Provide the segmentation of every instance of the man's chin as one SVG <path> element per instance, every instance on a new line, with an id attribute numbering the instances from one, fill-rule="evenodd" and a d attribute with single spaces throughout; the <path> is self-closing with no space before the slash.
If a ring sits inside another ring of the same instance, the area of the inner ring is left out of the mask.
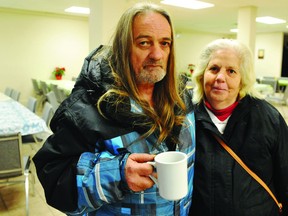
<path id="1" fill-rule="evenodd" d="M 161 81 L 166 75 L 166 70 L 165 72 L 162 68 L 161 70 L 146 71 L 142 71 L 140 76 L 136 77 L 136 78 L 138 81 L 138 83 L 147 84 L 154 84 Z"/>

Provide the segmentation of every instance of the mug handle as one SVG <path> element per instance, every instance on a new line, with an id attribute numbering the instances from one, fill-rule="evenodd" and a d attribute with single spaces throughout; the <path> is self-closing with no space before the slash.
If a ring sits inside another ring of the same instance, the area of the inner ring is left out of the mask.
<path id="1" fill-rule="evenodd" d="M 149 174 L 150 179 L 154 182 L 157 187 L 158 187 L 158 181 L 154 176 L 150 175 Z M 156 168 L 156 163 L 152 161 L 147 161 L 146 163 L 150 164 L 151 165 Z"/>

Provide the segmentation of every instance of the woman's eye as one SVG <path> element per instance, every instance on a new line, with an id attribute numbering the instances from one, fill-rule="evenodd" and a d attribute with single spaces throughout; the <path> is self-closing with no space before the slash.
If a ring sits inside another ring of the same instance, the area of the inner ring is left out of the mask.
<path id="1" fill-rule="evenodd" d="M 230 69 L 229 72 L 231 74 L 236 73 L 236 71 L 232 69 Z"/>
<path id="2" fill-rule="evenodd" d="M 215 67 L 210 67 L 210 70 L 213 71 L 218 71 L 218 67 L 213 66 Z"/>

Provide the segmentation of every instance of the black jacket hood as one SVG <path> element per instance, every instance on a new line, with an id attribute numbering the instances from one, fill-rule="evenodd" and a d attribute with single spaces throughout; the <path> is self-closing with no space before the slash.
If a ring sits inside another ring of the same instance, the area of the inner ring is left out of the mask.
<path id="1" fill-rule="evenodd" d="M 107 46 L 101 45 L 96 49 L 91 52 L 85 59 L 82 67 L 81 72 L 76 82 L 75 87 L 76 88 L 79 86 L 84 87 L 92 94 L 97 94 L 98 96 L 101 95 L 107 91 L 113 83 L 114 81 L 112 74 L 111 68 L 108 61 L 108 57 L 110 50 L 111 49 Z M 96 54 L 101 53 L 101 56 Z M 93 60 L 93 64 L 89 64 L 92 62 Z"/>

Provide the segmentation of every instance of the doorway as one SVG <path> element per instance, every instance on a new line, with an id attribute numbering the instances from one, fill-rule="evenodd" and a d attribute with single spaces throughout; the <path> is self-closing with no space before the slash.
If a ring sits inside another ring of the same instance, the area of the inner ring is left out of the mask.
<path id="1" fill-rule="evenodd" d="M 282 64 L 281 77 L 288 77 L 288 34 L 284 34 L 283 52 L 282 60 Z"/>

